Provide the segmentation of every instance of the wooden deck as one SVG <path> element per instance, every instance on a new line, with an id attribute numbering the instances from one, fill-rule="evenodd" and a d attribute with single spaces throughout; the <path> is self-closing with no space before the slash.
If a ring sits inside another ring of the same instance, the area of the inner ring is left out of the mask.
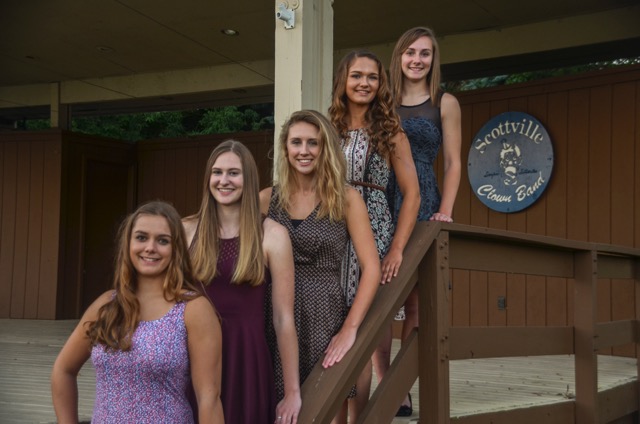
<path id="1" fill-rule="evenodd" d="M 575 386 L 573 355 L 503 358 L 450 361 L 451 417 L 459 417 L 517 408 L 526 408 L 538 405 L 566 402 L 572 402 Z M 0 319 L 0 423 L 55 423 L 55 417 L 50 396 L 49 377 L 53 361 L 77 321 L 48 321 Z M 620 386 L 637 380 L 636 358 L 599 356 L 598 387 L 600 391 Z M 82 370 L 78 382 L 80 397 L 79 402 L 80 420 L 90 421 L 93 400 L 95 375 L 89 362 Z M 394 419 L 393 424 L 416 422 L 419 408 L 418 381 L 412 388 L 414 411 L 413 417 Z M 399 347 L 396 340 L 393 355 Z"/>

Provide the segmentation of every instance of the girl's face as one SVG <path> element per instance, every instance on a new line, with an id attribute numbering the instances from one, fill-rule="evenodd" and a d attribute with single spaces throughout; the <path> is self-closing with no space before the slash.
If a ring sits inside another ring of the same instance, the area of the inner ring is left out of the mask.
<path id="1" fill-rule="evenodd" d="M 414 81 L 426 80 L 428 74 L 431 69 L 431 66 L 433 58 L 433 44 L 431 38 L 426 36 L 423 36 L 414 41 L 403 53 L 401 57 L 401 66 L 404 77 L 409 80 Z"/>
<path id="2" fill-rule="evenodd" d="M 348 70 L 345 91 L 349 105 L 368 105 L 374 100 L 378 92 L 380 81 L 379 69 L 377 63 L 373 60 L 367 57 L 358 57 L 353 61 Z"/>
<path id="3" fill-rule="evenodd" d="M 319 136 L 319 129 L 315 126 L 306 122 L 297 122 L 289 127 L 286 144 L 287 152 L 287 159 L 294 170 L 302 174 L 310 174 L 315 171 L 316 163 L 321 150 Z"/>
<path id="4" fill-rule="evenodd" d="M 238 155 L 232 152 L 221 153 L 215 161 L 212 167 L 209 183 L 209 188 L 212 195 L 218 204 L 223 205 L 229 205 L 240 202 L 243 191 L 243 176 L 241 159 Z"/>
<path id="5" fill-rule="evenodd" d="M 162 277 L 166 272 L 171 260 L 172 254 L 172 237 L 169 225 L 166 219 L 162 216 L 141 214 L 137 219 L 133 227 L 131 237 L 129 248 L 130 259 L 137 272 L 139 277 Z"/>

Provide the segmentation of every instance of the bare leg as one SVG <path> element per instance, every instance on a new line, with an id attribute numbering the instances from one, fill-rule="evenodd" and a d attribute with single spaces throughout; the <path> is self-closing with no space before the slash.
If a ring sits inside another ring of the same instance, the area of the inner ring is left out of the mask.
<path id="1" fill-rule="evenodd" d="M 331 424 L 347 424 L 347 412 L 348 404 L 346 399 L 343 403 L 341 408 L 336 416 L 331 422 Z"/>
<path id="2" fill-rule="evenodd" d="M 390 324 L 387 330 L 384 334 L 372 357 L 373 367 L 375 369 L 378 385 L 390 367 L 390 361 L 392 338 L 392 327 Z"/>
<path id="3" fill-rule="evenodd" d="M 405 302 L 405 320 L 403 324 L 402 333 L 402 341 L 404 342 L 409 335 L 413 329 L 418 327 L 418 289 L 417 284 L 412 290 L 408 296 Z M 402 403 L 402 405 L 411 406 L 411 403 L 407 395 Z"/>
<path id="4" fill-rule="evenodd" d="M 360 374 L 356 383 L 356 396 L 348 400 L 349 412 L 349 423 L 356 423 L 361 413 L 364 409 L 369 399 L 372 375 L 372 365 L 371 360 L 369 360 Z"/>

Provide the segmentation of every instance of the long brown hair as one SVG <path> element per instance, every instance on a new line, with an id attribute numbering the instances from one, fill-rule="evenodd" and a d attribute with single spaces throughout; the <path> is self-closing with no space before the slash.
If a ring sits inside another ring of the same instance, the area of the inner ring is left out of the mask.
<path id="1" fill-rule="evenodd" d="M 346 160 L 340 148 L 339 137 L 335 129 L 324 115 L 314 110 L 302 110 L 293 113 L 283 125 L 281 131 L 278 146 L 280 157 L 276 170 L 279 189 L 279 207 L 288 211 L 290 206 L 290 198 L 295 190 L 296 176 L 288 160 L 287 142 L 291 126 L 297 123 L 304 122 L 314 126 L 319 130 L 318 139 L 320 150 L 317 160 L 315 181 L 316 192 L 320 200 L 320 208 L 317 215 L 318 219 L 328 216 L 333 221 L 342 221 L 346 215 Z"/>
<path id="2" fill-rule="evenodd" d="M 440 49 L 434 32 L 430 28 L 424 27 L 416 27 L 406 31 L 398 40 L 394 48 L 391 59 L 390 68 L 390 78 L 393 95 L 396 105 L 401 105 L 404 80 L 401 63 L 402 55 L 413 42 L 422 37 L 429 37 L 433 46 L 431 69 L 427 75 L 427 82 L 432 103 L 435 107 L 439 107 L 440 103 L 440 85 L 441 81 L 440 62 Z"/>
<path id="3" fill-rule="evenodd" d="M 186 294 L 193 291 L 198 295 L 202 292 L 196 287 L 186 243 L 186 238 L 179 215 L 173 206 L 161 201 L 153 201 L 141 206 L 124 220 L 119 229 L 117 240 L 117 251 L 113 287 L 115 291 L 113 299 L 102 306 L 99 310 L 97 321 L 90 322 L 87 329 L 87 335 L 93 344 L 103 344 L 109 349 L 127 351 L 131 349 L 132 336 L 139 322 L 140 305 L 136 295 L 138 283 L 137 274 L 130 257 L 129 251 L 132 235 L 132 231 L 139 217 L 143 215 L 160 216 L 166 219 L 171 233 L 172 252 L 163 283 L 163 296 L 168 301 L 180 301 L 194 298 L 194 294 Z"/>
<path id="4" fill-rule="evenodd" d="M 392 95 L 384 66 L 377 56 L 371 52 L 364 50 L 357 50 L 349 53 L 341 60 L 335 73 L 332 91 L 332 101 L 329 110 L 331 121 L 342 138 L 348 138 L 348 125 L 347 121 L 348 113 L 346 89 L 346 85 L 350 68 L 355 60 L 359 58 L 368 58 L 377 64 L 379 78 L 379 86 L 376 96 L 370 104 L 365 117 L 368 126 L 367 131 L 370 137 L 370 141 L 381 156 L 388 159 L 395 148 L 390 139 L 402 130 L 399 117 L 396 113 Z"/>
<path id="5" fill-rule="evenodd" d="M 237 284 L 248 283 L 253 286 L 262 284 L 265 278 L 265 266 L 262 248 L 263 237 L 262 218 L 260 213 L 259 192 L 259 177 L 256 163 L 249 149 L 239 141 L 233 140 L 226 140 L 217 146 L 211 153 L 206 165 L 203 185 L 201 206 L 198 212 L 186 219 L 197 219 L 197 235 L 192 244 L 190 250 L 196 277 L 207 284 L 216 276 L 220 236 L 219 220 L 216 201 L 210 191 L 209 183 L 212 169 L 218 157 L 224 153 L 230 152 L 236 155 L 241 161 L 243 180 L 243 188 L 240 206 L 239 254 L 231 282 Z"/>

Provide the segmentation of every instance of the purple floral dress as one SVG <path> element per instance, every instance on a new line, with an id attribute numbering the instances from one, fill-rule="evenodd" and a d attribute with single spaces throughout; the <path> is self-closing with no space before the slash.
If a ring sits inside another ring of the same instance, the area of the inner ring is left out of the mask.
<path id="1" fill-rule="evenodd" d="M 92 420 L 92 424 L 113 423 L 150 423 L 192 424 L 194 420 L 187 394 L 190 384 L 190 368 L 187 344 L 187 332 L 184 320 L 185 302 L 177 302 L 166 315 L 157 320 L 140 322 L 132 337 L 132 349 L 128 352 L 107 350 L 104 345 L 93 346 L 91 357 L 96 373 L 96 395 Z"/>

